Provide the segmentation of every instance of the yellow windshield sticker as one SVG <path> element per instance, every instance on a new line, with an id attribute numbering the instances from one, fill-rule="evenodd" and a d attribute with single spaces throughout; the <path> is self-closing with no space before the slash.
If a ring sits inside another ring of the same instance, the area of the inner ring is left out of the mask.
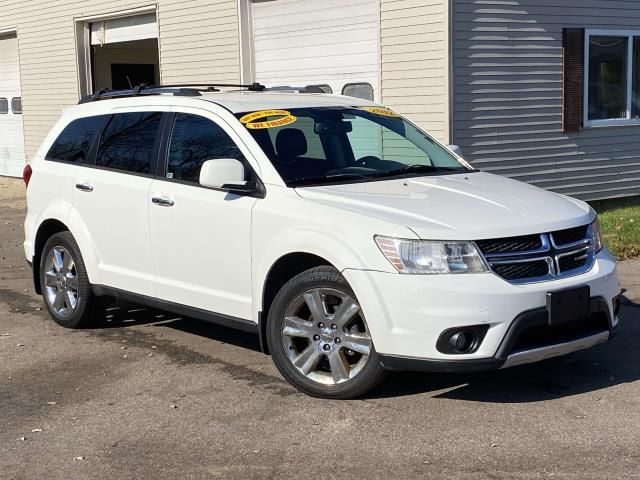
<path id="1" fill-rule="evenodd" d="M 261 129 L 281 127 L 295 122 L 298 119 L 288 111 L 284 110 L 263 110 L 247 114 L 240 118 L 240 122 L 244 124 L 249 129 Z M 274 119 L 256 122 L 257 120 L 271 117 L 279 117 Z"/>
<path id="2" fill-rule="evenodd" d="M 360 107 L 360 109 L 376 115 L 395 118 L 400 118 L 400 115 L 395 112 L 389 108 L 385 107 Z"/>

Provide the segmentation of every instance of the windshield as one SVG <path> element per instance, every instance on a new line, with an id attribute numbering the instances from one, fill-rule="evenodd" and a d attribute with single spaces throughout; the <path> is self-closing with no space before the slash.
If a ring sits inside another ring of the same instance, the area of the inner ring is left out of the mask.
<path id="1" fill-rule="evenodd" d="M 291 187 L 367 181 L 403 177 L 460 173 L 474 171 L 469 166 L 460 162 L 454 155 L 412 124 L 391 110 L 384 107 L 314 107 L 239 113 L 237 117 L 265 152 L 287 185 Z"/>

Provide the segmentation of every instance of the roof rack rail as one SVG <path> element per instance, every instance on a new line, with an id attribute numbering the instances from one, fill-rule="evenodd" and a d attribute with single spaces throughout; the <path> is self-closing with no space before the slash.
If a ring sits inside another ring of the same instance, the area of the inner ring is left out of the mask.
<path id="1" fill-rule="evenodd" d="M 301 93 L 329 93 L 322 89 L 320 85 L 295 86 L 281 85 L 269 87 L 264 88 L 267 91 L 289 91 Z"/>
<path id="2" fill-rule="evenodd" d="M 204 87 L 205 89 L 200 91 L 218 91 L 219 88 L 245 88 L 251 91 L 262 91 L 266 89 L 264 85 L 254 82 L 250 84 L 217 83 L 213 84 L 201 83 L 194 83 L 174 84 L 166 85 L 155 87 L 147 87 L 150 88 L 172 88 L 195 87 Z"/>
<path id="3" fill-rule="evenodd" d="M 150 86 L 147 84 L 143 83 L 130 89 L 122 90 L 118 90 L 102 89 L 92 95 L 88 95 L 81 98 L 79 104 L 108 99 L 121 98 L 149 95 L 158 95 L 171 94 L 175 96 L 200 96 L 202 92 L 214 92 L 219 91 L 219 88 L 245 88 L 251 91 L 262 91 L 267 88 L 259 83 L 245 84 L 200 84 L 196 83 L 163 85 L 159 86 Z"/>

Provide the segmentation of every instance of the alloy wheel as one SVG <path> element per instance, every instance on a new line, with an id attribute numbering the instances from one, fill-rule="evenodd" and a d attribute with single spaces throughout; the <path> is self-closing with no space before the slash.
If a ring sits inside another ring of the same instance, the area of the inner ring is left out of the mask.
<path id="1" fill-rule="evenodd" d="M 64 318 L 71 316 L 77 307 L 80 299 L 78 288 L 78 279 L 75 261 L 68 250 L 60 246 L 56 246 L 51 249 L 48 254 L 45 261 L 44 277 L 45 295 L 48 304 L 59 317 Z"/>
<path id="2" fill-rule="evenodd" d="M 372 347 L 371 338 L 359 305 L 356 300 L 346 293 L 333 288 L 313 288 L 296 297 L 287 308 L 282 324 L 282 343 L 285 353 L 295 368 L 309 379 L 325 385 L 336 385 L 352 379 L 360 373 L 368 361 Z"/>

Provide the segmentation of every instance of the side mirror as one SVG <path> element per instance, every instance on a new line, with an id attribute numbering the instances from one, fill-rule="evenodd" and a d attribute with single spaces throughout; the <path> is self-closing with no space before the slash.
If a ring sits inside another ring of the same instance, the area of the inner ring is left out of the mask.
<path id="1" fill-rule="evenodd" d="M 221 188 L 241 192 L 249 192 L 255 190 L 255 185 L 245 181 L 245 169 L 243 164 L 239 160 L 230 158 L 224 158 L 222 159 L 214 159 L 205 161 L 201 168 L 199 180 L 200 185 L 211 188 Z"/>
<path id="2" fill-rule="evenodd" d="M 460 157 L 463 157 L 462 148 L 457 145 L 448 145 L 447 148 L 452 152 Z"/>

